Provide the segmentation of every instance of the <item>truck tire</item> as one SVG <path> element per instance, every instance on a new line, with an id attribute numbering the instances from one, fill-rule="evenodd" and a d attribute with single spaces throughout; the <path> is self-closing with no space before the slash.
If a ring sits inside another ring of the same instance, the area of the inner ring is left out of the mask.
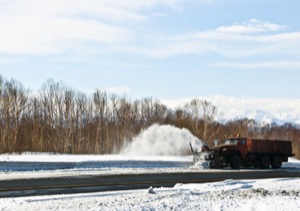
<path id="1" fill-rule="evenodd" d="M 242 163 L 242 167 L 247 168 L 252 167 L 252 164 L 251 163 L 247 161 L 243 161 Z"/>
<path id="2" fill-rule="evenodd" d="M 261 158 L 260 164 L 261 168 L 265 169 L 269 168 L 270 164 L 270 157 L 267 155 L 263 155 Z"/>
<path id="3" fill-rule="evenodd" d="M 210 166 L 210 168 L 214 169 L 218 169 L 222 168 L 222 164 L 220 160 L 218 159 L 214 159 L 216 160 L 211 161 Z"/>
<path id="4" fill-rule="evenodd" d="M 260 168 L 260 161 L 259 160 L 255 160 L 252 162 L 254 167 L 256 168 Z"/>
<path id="5" fill-rule="evenodd" d="M 223 168 L 222 167 L 222 163 L 220 159 L 219 153 L 215 151 L 214 154 L 214 158 L 210 163 L 210 168 L 217 169 Z"/>
<path id="6" fill-rule="evenodd" d="M 272 168 L 277 169 L 281 167 L 282 163 L 282 158 L 279 156 L 273 156 L 272 159 L 271 164 Z"/>
<path id="7" fill-rule="evenodd" d="M 241 160 L 239 155 L 233 155 L 230 160 L 230 165 L 232 169 L 239 169 L 241 165 Z"/>

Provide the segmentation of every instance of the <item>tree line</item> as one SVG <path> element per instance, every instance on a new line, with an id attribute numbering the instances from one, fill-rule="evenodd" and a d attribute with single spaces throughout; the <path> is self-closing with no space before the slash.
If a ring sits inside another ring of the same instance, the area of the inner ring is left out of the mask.
<path id="1" fill-rule="evenodd" d="M 19 82 L 13 79 L 7 80 L 0 75 L 0 153 L 22 152 L 26 151 L 83 154 L 101 154 L 118 153 L 126 142 L 131 140 L 144 129 L 155 123 L 163 125 L 167 124 L 186 129 L 210 146 L 212 146 L 215 139 L 223 140 L 224 134 L 233 134 L 238 133 L 245 136 L 274 139 L 288 139 L 293 141 L 294 153 L 299 159 L 300 155 L 300 129 L 296 126 L 289 123 L 280 126 L 275 124 L 260 126 L 254 120 L 242 119 L 221 123 L 217 121 L 219 114 L 217 107 L 207 100 L 194 99 L 182 106 L 172 110 L 155 98 L 147 98 L 132 100 L 124 95 L 109 94 L 102 90 L 97 89 L 90 96 L 66 86 L 61 82 L 56 82 L 51 79 L 45 82 L 37 93 L 33 93 L 27 89 Z"/>

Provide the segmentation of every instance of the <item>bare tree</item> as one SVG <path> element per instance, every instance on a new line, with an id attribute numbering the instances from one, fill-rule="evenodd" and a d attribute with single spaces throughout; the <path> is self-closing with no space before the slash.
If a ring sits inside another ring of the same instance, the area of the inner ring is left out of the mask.
<path id="1" fill-rule="evenodd" d="M 220 129 L 219 124 L 216 123 L 217 112 L 217 108 L 211 102 L 204 100 L 196 99 L 192 99 L 191 102 L 185 105 L 185 109 L 187 112 L 189 116 L 191 128 L 193 133 L 198 137 L 205 143 L 207 144 L 212 141 L 212 138 L 217 135 Z"/>
<path id="2" fill-rule="evenodd" d="M 96 90 L 91 97 L 66 87 L 62 82 L 57 83 L 50 78 L 42 87 L 37 95 L 32 95 L 25 89 L 21 83 L 14 80 L 7 80 L 0 76 L 0 152 L 45 151 L 49 152 L 70 153 L 105 153 L 118 152 L 125 141 L 130 140 L 142 130 L 154 123 L 174 125 L 181 128 L 186 128 L 209 145 L 214 138 L 219 138 L 226 134 L 240 133 L 244 136 L 250 136 L 273 139 L 289 139 L 293 141 L 294 152 L 299 159 L 300 153 L 300 127 L 288 123 L 284 125 L 271 124 L 262 126 L 257 124 L 254 120 L 247 119 L 233 120 L 222 124 L 217 121 L 219 114 L 216 107 L 210 101 L 194 99 L 183 107 L 173 110 L 168 108 L 157 100 L 147 98 L 131 101 L 127 96 L 108 95 L 104 91 Z"/>
<path id="3" fill-rule="evenodd" d="M 93 98 L 95 109 L 96 130 L 96 149 L 98 153 L 105 153 L 107 149 L 108 145 L 108 138 L 106 133 L 105 128 L 107 124 L 107 120 L 109 111 L 108 101 L 107 94 L 105 91 L 97 90 L 96 91 L 93 96 Z"/>
<path id="4" fill-rule="evenodd" d="M 3 120 L 4 122 L 2 133 L 3 142 L 6 142 L 5 147 L 6 145 L 6 150 L 10 151 L 16 147 L 18 133 L 19 131 L 19 125 L 22 118 L 24 114 L 25 109 L 27 105 L 28 95 L 28 91 L 24 89 L 21 83 L 14 80 L 6 81 L 4 85 L 1 89 L 1 99 Z M 22 144 L 22 142 L 19 143 Z"/>

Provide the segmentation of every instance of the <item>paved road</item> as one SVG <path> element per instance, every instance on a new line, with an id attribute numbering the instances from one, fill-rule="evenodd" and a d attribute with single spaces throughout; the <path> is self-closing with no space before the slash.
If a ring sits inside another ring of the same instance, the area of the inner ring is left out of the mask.
<path id="1" fill-rule="evenodd" d="M 300 177 L 300 171 L 290 170 L 260 170 L 250 169 L 248 170 L 229 170 L 209 171 L 211 170 L 201 171 L 198 170 L 186 172 L 158 173 L 141 173 L 127 174 L 105 175 L 85 175 L 67 176 L 31 178 L 7 179 L 0 179 L 0 197 L 10 197 L 38 195 L 61 194 L 74 193 L 117 190 L 149 188 L 150 186 L 155 187 L 169 187 L 173 186 L 177 183 L 197 183 L 221 181 L 228 179 L 250 179 L 273 178 Z"/>

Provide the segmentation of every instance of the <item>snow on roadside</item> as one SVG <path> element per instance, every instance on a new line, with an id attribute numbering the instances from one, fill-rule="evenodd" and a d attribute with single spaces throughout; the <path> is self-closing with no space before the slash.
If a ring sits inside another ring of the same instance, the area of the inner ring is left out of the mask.
<path id="1" fill-rule="evenodd" d="M 300 178 L 287 178 L 283 179 L 245 180 L 228 180 L 216 183 L 194 184 L 178 184 L 171 188 L 155 188 L 149 187 L 148 189 L 140 190 L 88 193 L 89 194 L 75 194 L 6 198 L 0 198 L 0 211 L 27 210 L 142 210 L 273 210 L 300 210 Z M 194 171 L 198 169 L 199 173 L 202 171 L 223 171 L 209 169 L 205 170 L 201 163 L 197 166 L 192 166 L 184 167 L 180 165 L 191 163 L 192 157 L 172 156 L 133 156 L 105 155 L 107 156 L 95 155 L 62 155 L 27 153 L 19 155 L 4 154 L 0 155 L 0 167 L 6 171 L 0 170 L 0 179 L 19 177 L 27 177 L 44 176 L 89 174 L 133 172 L 141 171 L 148 172 L 160 171 L 164 172 L 169 171 Z M 11 166 L 16 165 L 26 165 L 27 162 L 33 165 L 47 165 L 51 164 L 53 169 L 37 171 L 19 171 L 15 172 Z M 283 169 L 296 170 L 300 168 L 300 164 L 298 160 L 290 158 L 288 163 L 283 164 Z M 76 163 L 71 169 L 59 169 L 64 162 Z M 120 170 L 120 166 L 132 162 L 135 164 L 135 168 L 129 168 L 125 167 Z M 148 161 L 155 164 L 156 168 L 144 168 Z M 80 171 L 78 165 L 85 164 Z M 95 168 L 99 164 L 103 165 Z"/>
<path id="2" fill-rule="evenodd" d="M 135 156 L 113 155 L 71 155 L 61 154 L 39 153 L 29 153 L 16 154 L 0 154 L 0 180 L 23 178 L 32 178 L 55 177 L 79 175 L 112 174 L 144 173 L 148 173 L 149 169 L 153 172 L 175 171 L 188 170 L 192 163 L 192 156 Z"/>
<path id="3" fill-rule="evenodd" d="M 151 188 L 143 190 L 106 192 L 97 193 L 41 196 L 14 198 L 0 198 L 0 210 L 58 210 L 154 210 L 247 210 L 300 210 L 300 178 L 287 178 L 285 179 L 242 180 L 228 180 L 214 183 L 196 184 L 178 184 L 171 188 Z"/>
<path id="4" fill-rule="evenodd" d="M 150 171 L 154 173 L 159 173 L 168 172 L 172 173 L 177 172 L 185 172 L 222 171 L 217 169 L 213 170 L 208 168 L 209 163 L 201 160 L 193 165 L 192 156 L 135 156 L 113 155 L 70 155 L 42 153 L 23 153 L 21 154 L 4 154 L 0 155 L 0 180 L 28 178 L 59 177 L 64 176 L 106 174 L 130 174 L 146 173 Z M 288 163 L 283 163 L 282 169 L 287 169 L 291 171 L 300 169 L 300 161 L 290 157 Z M 251 169 L 241 169 L 241 171 L 251 171 Z"/>
<path id="5" fill-rule="evenodd" d="M 26 152 L 22 153 L 0 154 L 0 162 L 18 162 L 16 161 L 25 162 L 75 162 L 98 161 L 113 161 L 111 160 L 118 161 L 191 161 L 191 156 L 142 156 L 118 155 L 113 154 L 103 155 L 85 155 L 63 154 L 43 153 Z"/>
<path id="6" fill-rule="evenodd" d="M 28 153 L 16 154 L 0 154 L 0 180 L 8 180 L 30 178 L 65 177 L 71 176 L 98 175 L 125 174 L 132 174 L 147 173 L 150 171 L 154 173 L 172 172 L 191 171 L 190 167 L 192 164 L 192 156 L 146 156 L 112 155 L 70 155 L 62 154 L 38 153 L 26 152 Z"/>

